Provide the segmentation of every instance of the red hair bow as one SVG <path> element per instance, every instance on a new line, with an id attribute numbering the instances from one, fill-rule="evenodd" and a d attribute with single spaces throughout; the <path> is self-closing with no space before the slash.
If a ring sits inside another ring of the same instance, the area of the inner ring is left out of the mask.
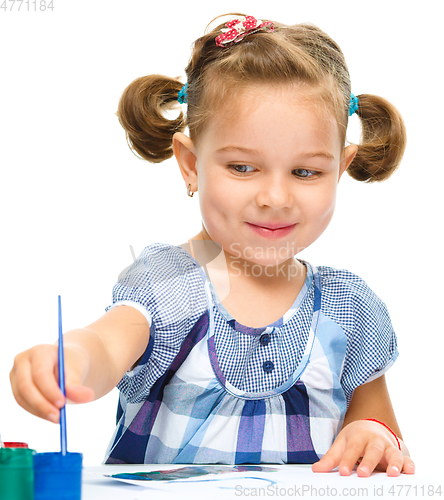
<path id="1" fill-rule="evenodd" d="M 274 28 L 273 23 L 269 21 L 263 22 L 251 16 L 245 16 L 226 23 L 225 28 L 222 29 L 222 34 L 216 37 L 216 45 L 220 47 L 227 47 L 242 40 L 246 35 L 254 33 L 264 29 L 273 32 Z"/>

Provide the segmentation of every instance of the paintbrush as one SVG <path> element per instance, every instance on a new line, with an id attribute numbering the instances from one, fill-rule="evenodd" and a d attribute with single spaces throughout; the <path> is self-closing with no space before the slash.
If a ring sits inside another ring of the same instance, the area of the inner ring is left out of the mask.
<path id="1" fill-rule="evenodd" d="M 61 312 L 61 298 L 59 294 L 58 299 L 58 317 L 59 329 L 58 352 L 59 381 L 60 389 L 65 397 L 66 399 L 65 384 L 64 354 L 63 343 L 62 321 Z M 60 410 L 60 431 L 61 451 L 62 455 L 66 455 L 67 451 L 67 438 L 66 421 L 66 417 L 65 404 Z"/>

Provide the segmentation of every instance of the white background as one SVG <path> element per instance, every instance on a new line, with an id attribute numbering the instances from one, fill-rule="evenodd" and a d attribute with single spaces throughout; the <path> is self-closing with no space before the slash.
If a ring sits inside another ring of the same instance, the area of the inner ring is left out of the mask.
<path id="1" fill-rule="evenodd" d="M 148 164 L 131 153 L 115 113 L 121 92 L 134 79 L 150 72 L 183 77 L 192 42 L 203 33 L 205 26 L 217 15 L 233 11 L 286 23 L 313 22 L 332 36 L 346 54 L 354 94 L 372 93 L 387 97 L 403 113 L 408 133 L 408 146 L 401 168 L 384 184 L 361 184 L 345 175 L 340 182 L 335 218 L 323 236 L 299 256 L 314 264 L 346 268 L 362 276 L 387 304 L 398 336 L 400 358 L 386 376 L 401 430 L 416 462 L 426 464 L 436 457 L 443 440 L 440 432 L 442 383 L 441 256 L 443 160 L 442 155 L 442 42 L 438 1 L 407 2 L 303 1 L 279 2 L 252 0 L 213 2 L 119 0 L 53 0 L 54 10 L 26 12 L 26 3 L 18 13 L 18 2 L 11 12 L 0 9 L 0 60 L 1 270 L 0 431 L 4 441 L 21 440 L 39 451 L 59 450 L 59 427 L 28 414 L 15 403 L 8 381 L 15 354 L 37 343 L 53 343 L 57 335 L 57 294 L 62 296 L 64 330 L 85 326 L 103 314 L 119 272 L 132 262 L 130 244 L 137 254 L 151 242 L 181 243 L 201 230 L 197 195 L 190 199 L 174 159 L 159 165 Z M 85 465 L 100 464 L 114 428 L 117 390 L 101 400 L 84 406 L 68 406 L 68 450 L 83 452 Z M 350 119 L 349 140 L 358 141 L 358 117 Z"/>

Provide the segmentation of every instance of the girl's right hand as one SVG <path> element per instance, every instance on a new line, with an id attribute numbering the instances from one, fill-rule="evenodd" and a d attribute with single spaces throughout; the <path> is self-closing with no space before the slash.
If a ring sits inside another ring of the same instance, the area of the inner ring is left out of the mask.
<path id="1" fill-rule="evenodd" d="M 10 373 L 10 378 L 13 394 L 19 405 L 32 414 L 55 423 L 59 422 L 60 410 L 65 404 L 65 398 L 58 385 L 58 345 L 38 345 L 19 354 L 15 358 L 13 367 Z M 65 363 L 65 384 L 66 398 L 75 403 L 85 403 L 94 400 L 94 391 L 90 388 L 82 385 L 83 378 L 79 369 L 74 367 L 83 365 L 79 361 L 80 352 L 65 345 L 64 351 Z"/>

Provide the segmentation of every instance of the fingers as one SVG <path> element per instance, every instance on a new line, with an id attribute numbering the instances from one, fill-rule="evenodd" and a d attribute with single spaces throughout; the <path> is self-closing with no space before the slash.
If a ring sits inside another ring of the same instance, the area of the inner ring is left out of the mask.
<path id="1" fill-rule="evenodd" d="M 364 446 L 360 441 L 359 436 L 354 442 L 346 438 L 344 433 L 340 433 L 332 446 L 319 462 L 313 464 L 312 469 L 313 472 L 329 472 L 337 467 L 341 476 L 349 476 L 351 473 L 356 463 L 362 455 Z"/>
<path id="2" fill-rule="evenodd" d="M 368 477 L 374 469 L 378 469 L 386 472 L 389 477 L 397 477 L 402 473 L 411 474 L 415 474 L 415 465 L 411 458 L 403 455 L 401 451 L 395 447 L 391 447 L 385 451 L 381 456 L 379 451 L 373 451 L 370 447 L 366 452 L 357 470 L 358 477 Z"/>
<path id="3" fill-rule="evenodd" d="M 335 460 L 333 457 L 329 456 L 326 454 L 317 462 L 312 465 L 312 471 L 316 473 L 318 472 L 322 472 L 324 473 L 332 471 L 337 465 Z"/>
<path id="4" fill-rule="evenodd" d="M 415 471 L 415 466 L 410 457 L 404 455 L 395 444 L 390 434 L 386 432 L 384 428 L 377 425 L 359 422 L 353 422 L 343 429 L 338 435 L 332 446 L 320 460 L 312 466 L 313 472 L 329 472 L 338 467 L 339 475 L 344 476 L 350 475 L 357 462 L 361 460 L 356 470 L 358 477 L 369 477 L 376 468 L 385 471 L 389 477 L 397 477 L 402 472 L 412 475 Z"/>
<path id="5" fill-rule="evenodd" d="M 312 469 L 313 472 L 330 472 L 339 465 L 340 461 L 345 449 L 346 441 L 341 439 L 338 435 L 338 439 L 336 439 L 333 444 L 325 455 L 317 462 L 313 464 Z"/>
<path id="6" fill-rule="evenodd" d="M 54 368 L 57 358 L 52 352 L 53 346 L 39 346 L 39 351 L 34 348 L 24 352 L 16 356 L 14 364 L 10 374 L 10 379 L 14 397 L 20 406 L 32 414 L 44 419 L 54 422 L 58 422 L 59 416 L 59 408 L 63 406 L 64 402 L 64 398 L 59 388 L 54 375 Z"/>
<path id="7" fill-rule="evenodd" d="M 76 384 L 66 385 L 66 395 L 68 402 L 77 403 L 85 403 L 90 402 L 94 400 L 94 392 L 91 388 L 84 386 Z"/>
<path id="8" fill-rule="evenodd" d="M 58 380 L 58 355 L 53 346 L 47 346 L 50 348 L 45 352 L 41 352 L 40 355 L 34 355 L 32 360 L 31 369 L 31 377 L 37 389 L 45 399 L 52 403 L 55 407 L 60 408 L 65 404 L 65 398 L 59 387 Z"/>
<path id="9" fill-rule="evenodd" d="M 338 470 L 341 476 L 349 476 L 358 461 L 363 454 L 365 444 L 363 444 L 362 439 L 357 439 L 353 441 L 349 441 L 340 461 Z M 357 437 L 360 438 L 360 436 Z"/>
<path id="10" fill-rule="evenodd" d="M 408 474 L 414 474 L 415 472 L 415 465 L 411 458 L 407 456 L 405 456 L 404 459 L 404 463 L 403 467 L 402 472 Z"/>
<path id="11" fill-rule="evenodd" d="M 394 448 L 393 446 L 386 450 L 386 444 L 384 441 L 377 439 L 372 439 L 367 445 L 364 453 L 356 472 L 359 477 L 369 477 L 371 474 L 379 464 L 386 463 L 391 465 L 386 467 L 385 468 L 388 475 L 395 476 L 399 475 L 402 465 L 403 459 L 403 455 L 399 450 Z"/>
<path id="12" fill-rule="evenodd" d="M 55 423 L 59 422 L 59 409 L 65 405 L 65 398 L 58 385 L 58 347 L 53 345 L 38 345 L 16 356 L 10 375 L 11 387 L 15 398 L 19 405 L 32 414 Z M 68 369 L 68 357 L 66 358 L 66 394 L 68 399 L 75 403 L 85 403 L 94 400 L 94 393 L 92 389 L 78 384 L 79 375 L 76 370 Z"/>
<path id="13" fill-rule="evenodd" d="M 373 441 L 371 444 L 367 445 L 364 455 L 357 470 L 358 476 L 367 477 L 376 469 L 386 472 L 389 477 L 397 477 L 402 473 L 411 474 L 415 474 L 415 464 L 409 456 L 405 456 L 401 450 L 394 446 L 388 446 L 383 450 L 384 443 L 382 442 Z"/>

